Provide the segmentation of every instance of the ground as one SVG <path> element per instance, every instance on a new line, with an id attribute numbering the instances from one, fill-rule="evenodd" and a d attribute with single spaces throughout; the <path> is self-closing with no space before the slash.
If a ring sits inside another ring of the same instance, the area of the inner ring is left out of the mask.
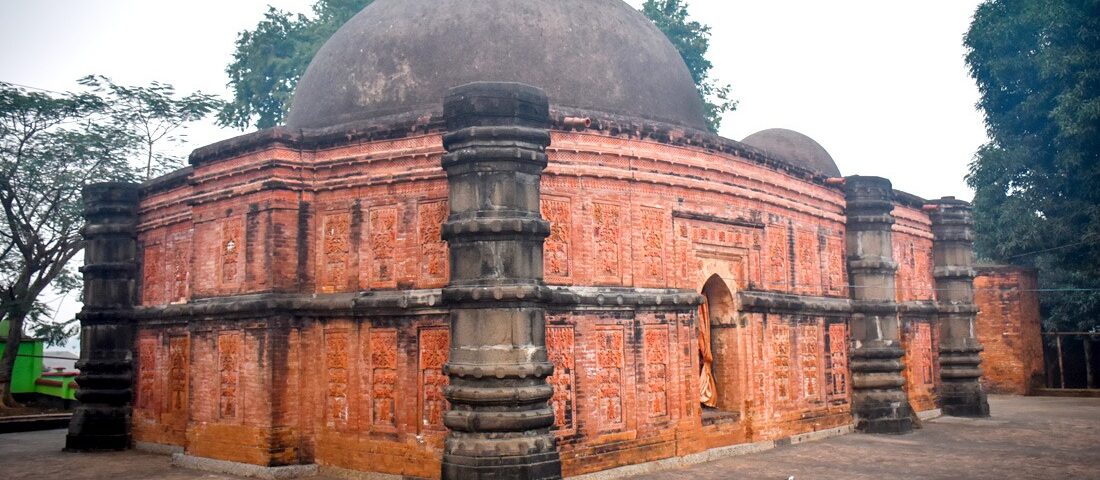
<path id="1" fill-rule="evenodd" d="M 990 419 L 967 419 L 944 417 L 925 423 L 923 429 L 904 436 L 861 435 L 855 434 L 697 465 L 636 478 L 651 480 L 691 478 L 695 480 L 722 479 L 844 479 L 983 479 L 1000 480 L 1033 478 L 1046 480 L 1100 478 L 1100 400 L 1096 398 L 1067 398 L 994 396 L 989 399 L 993 415 Z M 0 434 L 0 460 L 5 478 L 64 478 L 68 480 L 211 479 L 232 479 L 239 478 L 169 467 L 169 457 L 135 452 L 100 454 L 67 454 L 62 452 L 65 430 Z"/>

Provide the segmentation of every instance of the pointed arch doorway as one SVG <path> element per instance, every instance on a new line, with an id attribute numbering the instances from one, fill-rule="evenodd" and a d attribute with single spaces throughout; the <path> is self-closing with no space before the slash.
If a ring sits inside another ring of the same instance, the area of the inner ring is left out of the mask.
<path id="1" fill-rule="evenodd" d="M 737 308 L 733 292 L 727 283 L 716 273 L 708 278 L 701 290 L 704 300 L 700 306 L 698 327 L 699 375 L 699 401 L 702 407 L 702 422 L 708 423 L 736 421 L 740 419 L 742 405 L 738 351 L 740 341 Z"/>

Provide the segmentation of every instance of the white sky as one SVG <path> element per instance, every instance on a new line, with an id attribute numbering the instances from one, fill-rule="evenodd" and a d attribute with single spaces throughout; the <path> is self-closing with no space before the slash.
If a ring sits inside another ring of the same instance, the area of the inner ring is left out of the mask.
<path id="1" fill-rule="evenodd" d="M 966 200 L 973 197 L 963 178 L 976 149 L 987 140 L 981 116 L 974 106 L 979 95 L 965 68 L 962 37 L 980 0 L 928 0 L 921 2 L 870 0 L 688 0 L 692 17 L 712 26 L 711 58 L 714 76 L 732 85 L 740 108 L 725 117 L 720 134 L 738 140 L 756 131 L 777 127 L 793 129 L 813 137 L 830 152 L 844 174 L 876 175 L 891 178 L 896 188 L 931 199 L 950 194 Z M 198 90 L 230 97 L 224 68 L 230 61 L 238 31 L 255 27 L 268 5 L 295 12 L 308 12 L 313 0 L 191 0 L 187 2 L 139 0 L 0 0 L 0 80 L 51 90 L 73 90 L 77 79 L 88 74 L 103 74 L 122 84 L 144 84 L 154 80 L 170 83 L 182 92 Z M 191 149 L 242 133 L 209 125 L 191 129 Z M 630 5 L 639 6 L 643 0 L 629 0 Z"/>

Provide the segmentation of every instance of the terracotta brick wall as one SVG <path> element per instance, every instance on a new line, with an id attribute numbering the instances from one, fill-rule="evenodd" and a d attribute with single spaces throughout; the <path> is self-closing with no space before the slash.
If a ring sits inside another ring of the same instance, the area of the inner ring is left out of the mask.
<path id="1" fill-rule="evenodd" d="M 843 192 L 734 155 L 594 132 L 555 132 L 542 188 L 542 213 L 552 224 L 544 255 L 545 281 L 554 286 L 668 288 L 697 292 L 716 275 L 730 292 L 731 309 L 714 318 L 713 341 L 722 412 L 705 417 L 699 404 L 697 319 L 693 307 L 553 306 L 547 313 L 547 346 L 557 370 L 550 380 L 565 473 L 575 474 L 844 425 L 851 423 L 847 319 L 794 312 L 745 312 L 735 303 L 739 291 L 758 291 L 814 297 L 847 298 Z M 249 318 L 165 317 L 141 326 L 135 439 L 184 446 L 191 454 L 266 465 L 303 462 L 411 476 L 437 476 L 445 431 L 439 415 L 445 410 L 446 311 L 424 309 L 396 316 Z M 439 288 L 447 283 L 447 246 L 438 235 L 447 214 L 447 185 L 439 163 L 443 151 L 439 134 L 420 135 L 313 150 L 295 150 L 276 143 L 223 160 L 197 165 L 189 182 L 149 192 L 143 202 L 139 239 L 143 249 L 142 297 L 145 308 L 239 294 L 364 292 Z M 895 246 L 915 259 L 899 277 L 918 287 L 930 280 L 930 267 L 920 262 L 931 248 L 927 216 L 907 209 Z M 934 358 L 934 334 L 917 327 L 909 344 L 912 358 Z M 899 299 L 931 299 L 922 289 L 899 289 Z M 932 389 L 911 392 L 931 399 Z"/>
<path id="2" fill-rule="evenodd" d="M 1037 271 L 1028 268 L 1007 266 L 979 267 L 979 274 L 975 280 L 975 301 L 979 309 L 976 326 L 978 338 L 985 349 L 982 353 L 983 383 L 988 392 L 1026 395 L 1034 388 L 1042 386 L 1044 377 L 1044 365 L 1037 285 Z"/>

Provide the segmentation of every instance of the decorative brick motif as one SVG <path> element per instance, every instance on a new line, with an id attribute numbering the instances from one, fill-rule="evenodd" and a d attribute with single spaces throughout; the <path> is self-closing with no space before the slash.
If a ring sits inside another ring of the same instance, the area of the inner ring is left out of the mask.
<path id="1" fill-rule="evenodd" d="M 418 221 L 419 243 L 421 251 L 420 259 L 421 265 L 420 273 L 421 279 L 428 282 L 439 281 L 445 281 L 447 277 L 448 259 L 447 246 L 441 235 L 442 224 L 446 221 L 449 211 L 447 201 L 436 201 L 427 203 L 421 203 L 418 207 Z"/>
<path id="2" fill-rule="evenodd" d="M 847 399 L 849 379 L 848 365 L 848 337 L 846 323 L 833 323 L 828 326 L 828 334 L 826 338 L 827 362 L 827 377 L 830 400 Z"/>
<path id="3" fill-rule="evenodd" d="M 898 263 L 896 277 L 897 301 L 904 302 L 918 300 L 930 300 L 934 298 L 934 280 L 932 274 L 932 245 L 930 240 L 895 234 L 895 241 L 893 246 L 894 256 Z"/>
<path id="4" fill-rule="evenodd" d="M 766 261 L 766 277 L 768 286 L 774 288 L 784 288 L 788 285 L 789 271 L 789 248 L 787 226 L 775 224 L 767 226 L 767 243 L 768 257 Z"/>
<path id="5" fill-rule="evenodd" d="M 820 353 L 820 331 L 818 325 L 799 325 L 798 330 L 799 358 L 802 371 L 802 392 L 805 399 L 816 400 L 820 398 L 819 376 L 821 372 L 820 364 L 821 358 Z"/>
<path id="6" fill-rule="evenodd" d="M 821 281 L 821 267 L 817 242 L 817 237 L 812 231 L 799 230 L 796 235 L 796 268 L 797 290 L 804 294 L 819 294 Z"/>
<path id="7" fill-rule="evenodd" d="M 163 261 L 160 245 L 148 245 L 144 248 L 142 286 L 142 303 L 146 305 L 155 305 L 161 303 L 164 290 L 164 282 Z"/>
<path id="8" fill-rule="evenodd" d="M 641 210 L 641 218 L 642 262 L 640 276 L 660 284 L 664 284 L 664 264 L 665 212 L 659 209 L 644 207 Z"/>
<path id="9" fill-rule="evenodd" d="M 349 337 L 346 331 L 331 331 L 325 333 L 325 368 L 327 379 L 326 406 L 326 424 L 331 427 L 346 427 L 349 416 L 349 385 L 350 381 L 349 356 Z"/>
<path id="10" fill-rule="evenodd" d="M 597 352 L 597 377 L 598 381 L 597 398 L 597 414 L 600 430 L 607 431 L 621 428 L 624 422 L 623 401 L 624 336 L 623 328 L 619 327 L 601 328 L 597 334 L 598 345 Z"/>
<path id="11" fill-rule="evenodd" d="M 551 229 L 550 234 L 544 245 L 544 272 L 548 280 L 559 279 L 567 279 L 570 275 L 570 260 L 572 223 L 571 210 L 569 201 L 542 199 L 541 204 L 542 216 L 550 223 Z"/>
<path id="12" fill-rule="evenodd" d="M 323 272 L 321 276 L 321 291 L 326 292 L 335 292 L 348 290 L 348 267 L 351 253 L 350 240 L 350 212 L 327 214 L 323 221 L 322 249 L 323 257 L 322 264 Z"/>
<path id="13" fill-rule="evenodd" d="M 154 337 L 140 339 L 138 343 L 138 395 L 137 404 L 138 408 L 149 411 L 159 411 L 155 404 L 156 394 L 159 390 L 157 386 L 157 363 L 158 339 Z"/>
<path id="14" fill-rule="evenodd" d="M 421 425 L 426 428 L 437 429 L 443 429 L 442 416 L 449 406 L 443 395 L 443 388 L 449 383 L 447 375 L 443 373 L 443 367 L 448 358 L 450 341 L 448 328 L 429 328 L 420 330 L 419 347 L 419 360 L 421 375 Z"/>
<path id="15" fill-rule="evenodd" d="M 240 333 L 219 333 L 217 340 L 219 375 L 219 418 L 233 420 L 239 418 L 240 380 L 240 374 L 242 347 L 242 339 Z"/>
<path id="16" fill-rule="evenodd" d="M 619 205 L 594 203 L 593 207 L 594 215 L 595 269 L 596 277 L 604 281 L 621 282 L 620 260 L 620 246 L 622 242 L 622 209 Z"/>
<path id="17" fill-rule="evenodd" d="M 828 277 L 828 294 L 841 296 L 847 294 L 846 282 L 845 275 L 846 271 L 844 249 L 844 239 L 840 237 L 827 237 L 825 250 L 827 255 L 826 268 L 826 273 Z"/>
<path id="18" fill-rule="evenodd" d="M 186 413 L 188 406 L 189 339 L 185 336 L 172 336 L 169 340 L 169 362 L 167 391 L 169 396 L 168 403 L 168 411 L 174 413 Z"/>
<path id="19" fill-rule="evenodd" d="M 186 301 L 189 296 L 189 281 L 190 261 L 191 243 L 189 239 L 178 239 L 172 242 L 171 247 L 172 270 L 171 295 L 170 301 L 174 303 L 181 303 Z"/>
<path id="20" fill-rule="evenodd" d="M 788 325 L 776 324 L 771 327 L 773 352 L 773 366 L 776 395 L 779 400 L 787 400 L 791 399 L 790 385 L 791 383 L 791 330 Z"/>
<path id="21" fill-rule="evenodd" d="M 222 225 L 221 252 L 221 273 L 220 278 L 223 285 L 233 285 L 240 282 L 243 254 L 244 246 L 243 227 L 242 220 L 238 218 L 232 218 L 224 221 Z"/>
<path id="22" fill-rule="evenodd" d="M 384 288 L 390 287 L 395 283 L 396 273 L 395 250 L 397 246 L 397 211 L 395 206 L 371 209 L 369 222 L 370 234 L 370 249 L 372 257 L 370 281 L 371 287 Z"/>
<path id="23" fill-rule="evenodd" d="M 575 334 L 574 327 L 570 326 L 547 326 L 546 345 L 548 357 L 554 366 L 554 373 L 546 380 L 554 389 L 550 404 L 555 414 L 555 425 L 559 431 L 568 431 L 574 429 L 575 407 L 575 380 L 574 376 Z"/>
<path id="24" fill-rule="evenodd" d="M 372 422 L 374 426 L 392 428 L 396 426 L 397 359 L 397 333 L 395 329 L 372 329 L 370 333 L 370 345 L 373 392 L 372 413 L 373 417 Z"/>
<path id="25" fill-rule="evenodd" d="M 668 401 L 669 345 L 669 334 L 668 327 L 664 325 L 646 326 L 644 330 L 643 346 L 645 361 L 645 377 L 646 392 L 648 396 L 648 412 L 650 417 L 664 417 L 669 414 Z"/>

